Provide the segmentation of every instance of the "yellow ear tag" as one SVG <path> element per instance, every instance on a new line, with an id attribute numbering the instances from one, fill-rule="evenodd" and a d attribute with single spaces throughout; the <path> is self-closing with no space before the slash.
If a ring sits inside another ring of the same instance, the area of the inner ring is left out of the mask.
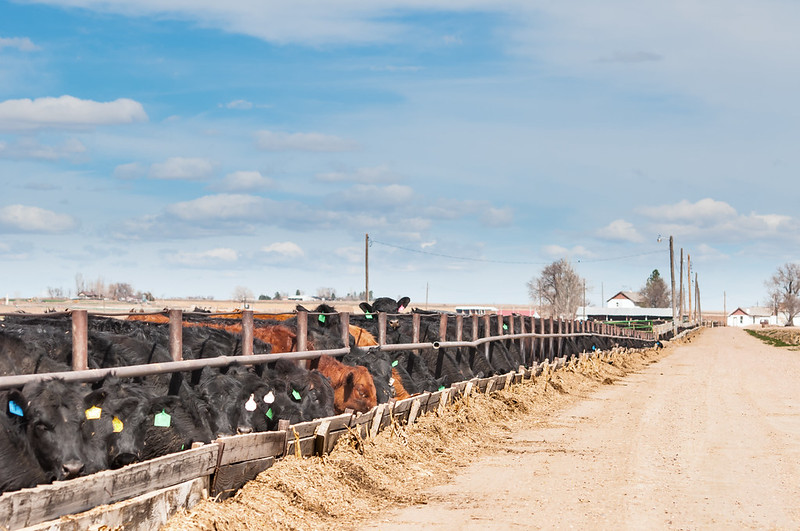
<path id="1" fill-rule="evenodd" d="M 92 406 L 92 407 L 85 410 L 85 416 L 87 420 L 96 420 L 101 418 L 102 409 L 96 406 Z"/>
<path id="2" fill-rule="evenodd" d="M 114 433 L 118 433 L 122 431 L 124 427 L 123 423 L 119 418 L 115 416 L 112 420 L 112 425 L 113 431 Z"/>

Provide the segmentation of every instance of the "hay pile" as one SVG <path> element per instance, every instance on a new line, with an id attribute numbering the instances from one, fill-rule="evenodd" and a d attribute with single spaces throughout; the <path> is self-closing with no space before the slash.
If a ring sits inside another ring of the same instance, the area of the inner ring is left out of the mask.
<path id="1" fill-rule="evenodd" d="M 207 500 L 171 519 L 162 529 L 168 531 L 189 529 L 228 530 L 351 528 L 364 519 L 375 516 L 389 508 L 424 502 L 424 488 L 447 481 L 452 475 L 478 457 L 488 453 L 505 451 L 504 442 L 513 430 L 547 421 L 548 415 L 574 401 L 586 396 L 599 385 L 608 384 L 666 355 L 673 346 L 661 350 L 613 351 L 594 358 L 571 362 L 558 371 L 546 371 L 535 379 L 487 395 L 475 393 L 449 406 L 441 416 L 431 413 L 421 417 L 411 426 L 394 425 L 373 439 L 364 440 L 354 434 L 342 437 L 334 451 L 324 458 L 285 458 L 244 486 L 236 496 L 221 503 Z"/>

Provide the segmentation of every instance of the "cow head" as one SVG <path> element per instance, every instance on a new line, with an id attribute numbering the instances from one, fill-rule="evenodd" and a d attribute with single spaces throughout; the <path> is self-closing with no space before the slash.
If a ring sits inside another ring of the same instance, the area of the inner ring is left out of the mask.
<path id="1" fill-rule="evenodd" d="M 9 392 L 9 401 L 21 406 L 24 415 L 20 419 L 24 424 L 28 439 L 36 457 L 45 473 L 58 481 L 80 476 L 85 470 L 85 452 L 81 429 L 81 423 L 85 417 L 82 394 L 78 385 L 66 383 L 62 380 L 50 380 L 26 385 L 22 392 L 15 391 Z"/>
<path id="2" fill-rule="evenodd" d="M 387 297 L 381 297 L 376 299 L 370 304 L 366 302 L 362 302 L 359 306 L 364 312 L 369 314 L 378 312 L 395 313 L 399 313 L 406 309 L 410 303 L 410 298 L 406 296 L 397 300 Z"/>

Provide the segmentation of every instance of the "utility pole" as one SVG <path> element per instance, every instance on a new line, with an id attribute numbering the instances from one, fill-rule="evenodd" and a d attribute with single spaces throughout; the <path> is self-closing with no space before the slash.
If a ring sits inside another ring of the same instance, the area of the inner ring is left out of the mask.
<path id="1" fill-rule="evenodd" d="M 698 321 L 702 326 L 702 316 L 700 300 L 700 292 L 697 277 L 697 273 L 695 273 L 695 279 L 696 301 L 697 311 L 696 313 Z"/>
<path id="2" fill-rule="evenodd" d="M 684 286 L 683 282 L 684 278 L 683 261 L 684 263 L 683 252 L 683 248 L 681 248 L 680 257 L 680 272 L 679 305 L 679 321 L 683 323 L 684 307 Z"/>
<path id="3" fill-rule="evenodd" d="M 368 304 L 370 302 L 369 283 L 369 254 L 368 256 L 369 239 L 368 232 L 365 235 L 365 299 Z"/>
<path id="4" fill-rule="evenodd" d="M 674 251 L 673 238 L 671 235 L 669 240 L 670 260 L 671 284 L 671 304 L 672 308 L 673 330 L 673 338 L 677 333 L 676 308 L 676 299 L 675 278 L 674 255 Z"/>
<path id="5" fill-rule="evenodd" d="M 724 322 L 723 326 L 727 326 L 727 308 L 726 293 L 724 290 L 723 295 L 723 304 L 724 318 Z"/>
<path id="6" fill-rule="evenodd" d="M 429 283 L 426 282 L 426 291 L 425 306 L 426 311 L 428 308 L 428 303 L 429 287 Z"/>
<path id="7" fill-rule="evenodd" d="M 693 321 L 694 315 L 693 307 L 692 302 L 692 286 L 691 267 L 691 263 L 690 256 L 687 252 L 687 284 L 688 308 L 687 306 L 689 322 Z"/>

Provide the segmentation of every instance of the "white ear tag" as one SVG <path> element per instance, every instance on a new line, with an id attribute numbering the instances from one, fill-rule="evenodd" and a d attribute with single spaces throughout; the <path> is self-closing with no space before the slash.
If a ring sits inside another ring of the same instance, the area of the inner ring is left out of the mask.
<path id="1" fill-rule="evenodd" d="M 274 395 L 272 391 L 271 391 L 266 395 L 264 397 L 264 402 L 268 404 L 272 404 L 273 403 L 275 399 Z"/>
<path id="2" fill-rule="evenodd" d="M 251 412 L 256 410 L 257 406 L 252 393 L 245 405 L 245 409 Z"/>
<path id="3" fill-rule="evenodd" d="M 394 378 L 390 378 L 389 381 L 389 385 L 393 385 L 395 381 Z"/>

